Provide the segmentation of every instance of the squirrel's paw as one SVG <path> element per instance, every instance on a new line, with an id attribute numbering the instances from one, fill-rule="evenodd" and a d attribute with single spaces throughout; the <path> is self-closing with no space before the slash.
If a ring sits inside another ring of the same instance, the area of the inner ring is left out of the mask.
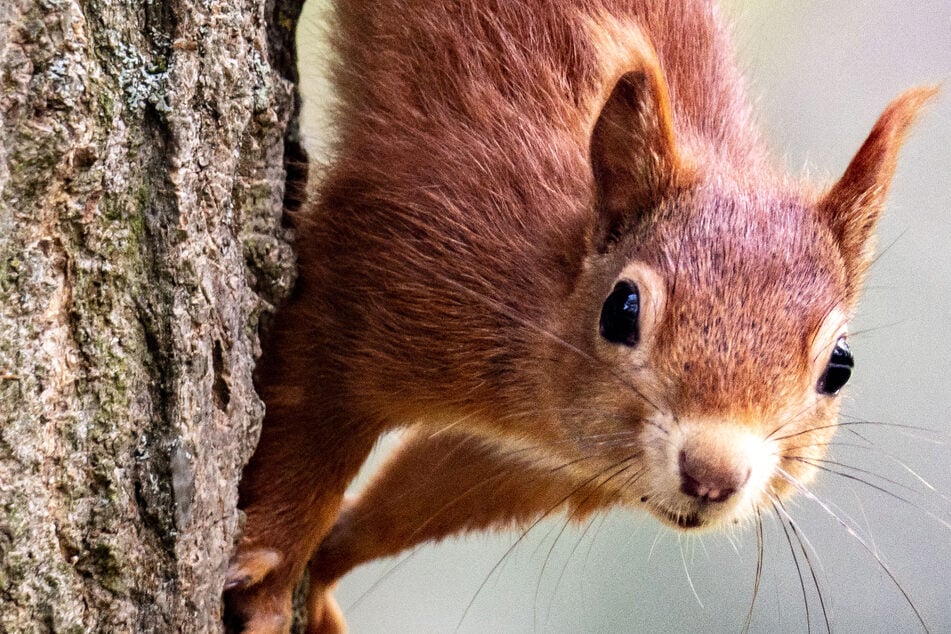
<path id="1" fill-rule="evenodd" d="M 275 549 L 263 547 L 244 549 L 239 546 L 238 550 L 232 558 L 226 576 L 224 591 L 228 591 L 247 588 L 259 583 L 273 570 L 280 564 L 283 558 L 282 554 Z"/>
<path id="2" fill-rule="evenodd" d="M 291 624 L 291 589 L 286 587 L 274 588 L 263 581 L 280 565 L 284 558 L 280 552 L 272 548 L 260 547 L 245 547 L 241 545 L 231 560 L 226 576 L 224 590 L 225 621 L 226 631 L 230 634 L 282 634 L 288 632 Z"/>

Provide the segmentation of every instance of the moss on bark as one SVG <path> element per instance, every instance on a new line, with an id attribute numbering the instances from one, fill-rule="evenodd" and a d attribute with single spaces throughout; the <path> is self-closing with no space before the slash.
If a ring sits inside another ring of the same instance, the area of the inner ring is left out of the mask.
<path id="1" fill-rule="evenodd" d="M 288 291 L 293 278 L 293 258 L 281 224 L 287 147 L 296 147 L 293 29 L 300 2 L 202 1 L 11 0 L 0 5 L 0 576 L 0 631 L 213 631 L 219 628 L 221 581 L 240 518 L 235 508 L 237 480 L 254 446 L 263 409 L 252 387 L 258 322 Z"/>

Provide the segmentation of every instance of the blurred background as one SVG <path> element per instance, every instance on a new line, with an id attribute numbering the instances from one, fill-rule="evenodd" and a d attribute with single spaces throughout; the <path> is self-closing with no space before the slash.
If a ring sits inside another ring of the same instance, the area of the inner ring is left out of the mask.
<path id="1" fill-rule="evenodd" d="M 815 582 L 797 549 L 806 597 L 782 526 L 767 518 L 762 586 L 754 608 L 751 632 L 824 631 L 823 604 L 834 632 L 911 632 L 923 630 L 908 602 L 913 603 L 932 632 L 951 632 L 951 255 L 951 84 L 939 101 L 923 119 L 905 147 L 880 232 L 880 258 L 872 269 L 861 308 L 850 329 L 858 369 L 845 397 L 843 420 L 880 421 L 890 425 L 860 425 L 840 430 L 832 459 L 861 469 L 822 474 L 814 491 L 852 527 L 853 534 L 818 504 L 799 498 L 792 509 L 813 564 Z M 336 593 L 354 634 L 449 632 L 740 632 L 752 600 L 757 548 L 755 531 L 687 537 L 671 533 L 641 512 L 615 511 L 576 528 L 557 518 L 538 525 L 512 549 L 520 533 L 485 535 L 419 548 L 410 555 L 363 566 L 344 579 Z M 888 101 L 908 86 L 951 79 L 951 3 L 946 0 L 895 0 L 767 2 L 734 0 L 720 4 L 735 22 L 735 44 L 768 139 L 790 173 L 833 179 L 843 170 Z M 319 154 L 326 138 L 328 87 L 322 77 L 325 0 L 310 0 L 299 28 L 305 135 L 311 151 Z"/>

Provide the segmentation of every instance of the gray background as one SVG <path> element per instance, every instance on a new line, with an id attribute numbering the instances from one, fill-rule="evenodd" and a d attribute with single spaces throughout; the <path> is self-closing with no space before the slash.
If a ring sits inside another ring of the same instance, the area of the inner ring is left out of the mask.
<path id="1" fill-rule="evenodd" d="M 951 464 L 949 375 L 951 328 L 951 89 L 949 85 L 939 103 L 927 114 L 905 148 L 880 233 L 883 255 L 873 268 L 851 338 L 858 370 L 845 398 L 844 414 L 858 419 L 924 427 L 940 433 L 863 425 L 836 437 L 844 444 L 874 443 L 874 449 L 838 446 L 833 458 L 900 482 L 876 481 L 906 498 L 910 504 L 843 477 L 825 473 L 815 490 L 856 526 L 867 546 L 885 560 L 934 632 L 951 632 Z M 359 569 L 342 581 L 337 594 L 354 632 L 645 632 L 740 631 L 751 600 L 756 557 L 755 531 L 680 538 L 641 513 L 618 511 L 585 527 L 564 529 L 560 519 L 541 524 L 506 555 L 517 534 L 481 536 L 420 548 L 410 558 L 378 562 Z M 907 86 L 951 78 L 951 1 L 875 2 L 729 2 L 727 8 L 737 19 L 736 41 L 768 138 L 791 172 L 832 178 L 842 171 L 887 102 Z M 921 630 L 901 593 L 860 543 L 815 503 L 799 499 L 793 513 L 815 551 L 811 556 L 835 632 L 900 632 Z M 781 527 L 767 520 L 765 568 L 752 631 L 806 631 L 806 613 L 797 574 Z M 323 1 L 311 0 L 300 27 L 302 79 L 305 97 L 305 128 L 311 148 L 320 152 L 328 90 L 320 75 Z M 805 571 L 813 630 L 824 631 L 819 600 Z M 930 491 L 903 463 L 936 488 Z"/>

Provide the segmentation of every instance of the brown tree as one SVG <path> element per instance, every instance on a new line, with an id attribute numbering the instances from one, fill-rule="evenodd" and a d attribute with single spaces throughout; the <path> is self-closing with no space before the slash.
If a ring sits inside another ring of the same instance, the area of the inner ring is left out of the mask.
<path id="1" fill-rule="evenodd" d="M 240 520 L 235 508 L 237 481 L 256 441 L 263 408 L 251 384 L 260 324 L 293 284 L 293 257 L 281 221 L 287 173 L 303 163 L 296 131 L 297 94 L 293 36 L 301 0 L 4 0 L 0 5 L 0 475 L 0 631 L 178 632 L 219 630 L 223 576 Z"/>

